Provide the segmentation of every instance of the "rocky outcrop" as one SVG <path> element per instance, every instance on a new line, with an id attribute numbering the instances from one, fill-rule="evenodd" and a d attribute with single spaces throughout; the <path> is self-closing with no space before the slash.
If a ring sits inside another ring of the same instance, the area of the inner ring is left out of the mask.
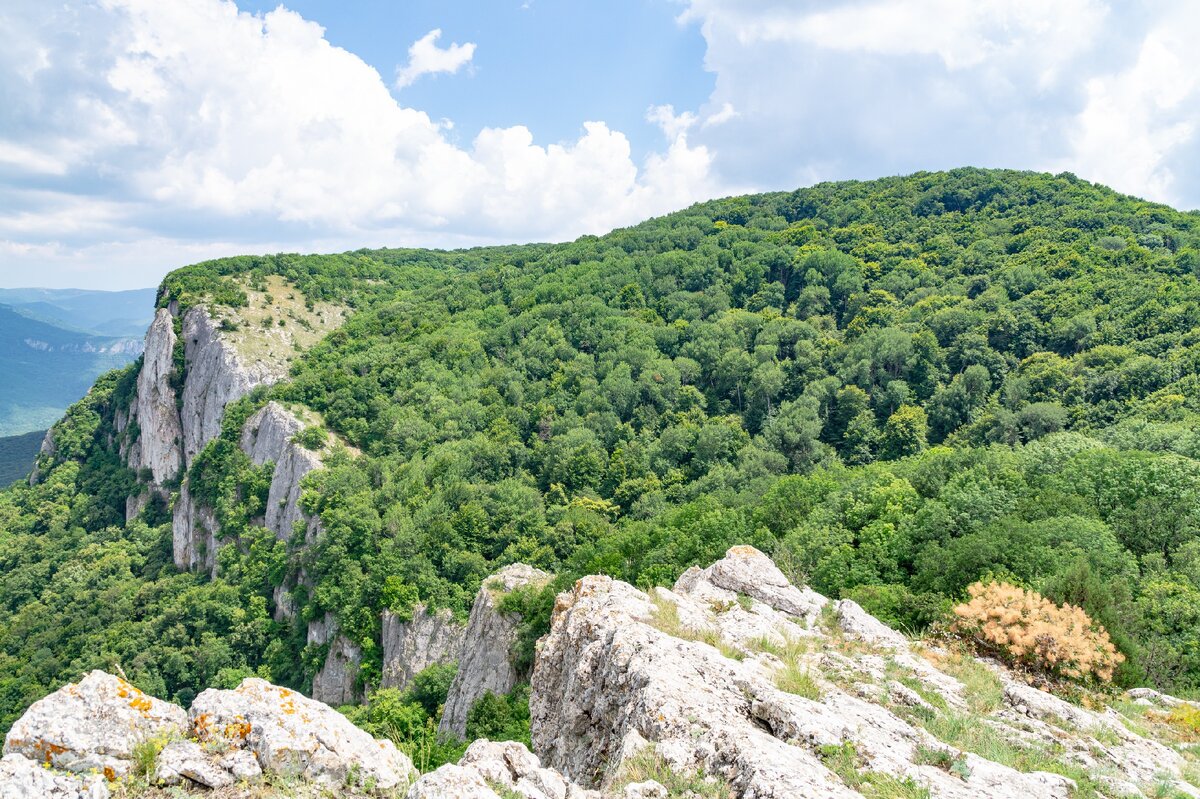
<path id="1" fill-rule="evenodd" d="M 322 467 L 321 455 L 304 447 L 293 440 L 306 426 L 298 417 L 273 400 L 249 418 L 243 427 L 240 442 L 241 448 L 256 466 L 272 461 L 274 467 L 263 525 L 273 532 L 278 540 L 290 540 L 298 521 L 307 526 L 310 522 L 301 509 L 302 480 L 309 472 Z"/>
<path id="2" fill-rule="evenodd" d="M 184 473 L 200 450 L 220 432 L 226 406 L 259 386 L 274 383 L 286 376 L 286 362 L 271 358 L 260 358 L 246 364 L 233 345 L 222 337 L 219 327 L 203 306 L 190 307 L 179 321 L 183 339 L 183 378 L 181 391 L 176 391 L 177 308 L 159 308 L 146 336 L 145 351 L 133 407 L 127 412 L 118 408 L 115 418 L 121 439 L 120 448 L 129 467 L 135 471 L 148 470 L 151 488 L 167 498 L 167 487 Z M 184 485 L 173 509 L 174 562 L 180 569 L 212 568 L 215 556 L 215 525 L 212 514 L 193 502 Z M 272 507 L 271 515 L 297 514 L 296 495 L 290 503 Z M 139 500 L 127 506 L 127 516 L 137 515 L 143 502 Z M 126 432 L 136 420 L 136 440 L 128 442 Z M 289 519 L 275 519 L 283 530 Z"/>
<path id="3" fill-rule="evenodd" d="M 308 450 L 292 439 L 306 427 L 300 418 L 273 400 L 251 416 L 243 426 L 240 443 L 242 449 L 256 466 L 271 462 L 274 466 L 263 523 L 280 540 L 288 540 L 296 529 L 297 522 L 302 522 L 307 537 L 315 536 L 319 524 L 317 520 L 306 517 L 301 508 L 302 481 L 305 475 L 322 466 L 320 453 Z M 193 500 L 187 480 L 181 486 L 173 514 L 173 549 L 177 568 L 214 572 L 219 526 L 212 509 Z"/>
<path id="4" fill-rule="evenodd" d="M 95 670 L 79 683 L 69 685 L 33 705 L 14 725 L 5 744 L 5 757 L 0 763 L 0 799 L 30 799 L 46 797 L 65 799 L 108 799 L 106 783 L 129 773 L 138 745 L 156 739 L 162 746 L 149 773 L 156 784 L 186 788 L 225 789 L 267 775 L 308 784 L 318 792 L 301 791 L 297 796 L 326 796 L 330 790 L 349 796 L 403 793 L 417 776 L 410 760 L 389 741 L 377 740 L 330 707 L 259 679 L 247 679 L 235 690 L 208 690 L 201 693 L 188 711 L 146 695 L 121 679 Z M 249 793 L 224 793 L 220 796 L 265 795 L 252 789 Z"/>
<path id="5" fill-rule="evenodd" d="M 182 735 L 186 725 L 186 714 L 181 708 L 146 695 L 121 678 L 94 670 L 78 683 L 68 685 L 33 704 L 11 728 L 5 740 L 4 753 L 20 755 L 65 771 L 83 773 L 95 771 L 111 778 L 125 774 L 131 768 L 135 747 L 148 739 L 163 735 Z"/>
<path id="6" fill-rule="evenodd" d="M 449 799 L 546 799 L 551 796 L 560 799 L 600 799 L 600 794 L 581 788 L 553 770 L 544 768 L 536 757 L 522 744 L 515 742 L 496 743 L 480 739 L 471 744 L 457 764 L 448 764 L 420 778 L 409 790 L 406 799 Z"/>
<path id="7" fill-rule="evenodd" d="M 246 749 L 254 754 L 263 771 L 331 786 L 368 787 L 377 790 L 404 790 L 416 776 L 411 761 L 389 741 L 374 739 L 332 708 L 288 689 L 272 685 L 261 679 L 249 678 L 234 690 L 209 689 L 198 695 L 189 711 L 193 734 L 202 742 L 212 742 L 215 748 Z"/>
<path id="8" fill-rule="evenodd" d="M 101 774 L 91 774 L 84 777 L 52 771 L 19 754 L 9 754 L 0 759 L 0 799 L 108 799 L 111 794 Z"/>
<path id="9" fill-rule="evenodd" d="M 257 386 L 274 384 L 287 376 L 287 363 L 263 357 L 246 363 L 232 345 L 223 339 L 216 324 L 204 306 L 194 306 L 183 315 L 182 324 L 187 372 L 182 395 L 181 421 L 183 434 L 182 442 L 184 463 L 188 464 L 208 442 L 219 435 L 225 407 L 230 403 L 244 396 Z"/>
<path id="10" fill-rule="evenodd" d="M 474 601 L 466 631 L 458 670 L 452 683 L 439 726 L 439 732 L 461 738 L 465 735 L 468 714 L 475 702 L 487 693 L 500 695 L 512 691 L 520 677 L 511 663 L 511 651 L 516 639 L 518 617 L 499 611 L 499 603 L 503 596 L 519 587 L 532 584 L 544 584 L 552 578 L 549 574 L 524 564 L 511 564 L 484 581 Z"/>
<path id="11" fill-rule="evenodd" d="M 937 797 L 1011 799 L 1072 796 L 1077 783 L 1060 773 L 1019 770 L 970 750 L 969 737 L 954 730 L 984 730 L 993 744 L 978 751 L 1024 752 L 1017 760 L 1069 765 L 1111 795 L 1140 796 L 1162 783 L 1186 796 L 1200 795 L 1183 777 L 1184 759 L 1173 750 L 1129 730 L 1113 710 L 1097 713 L 1068 703 L 1012 678 L 1001 668 L 906 639 L 850 602 L 837 603 L 828 614 L 824 597 L 790 586 L 766 556 L 748 547 L 735 547 L 717 565 L 687 571 L 673 587 L 645 593 L 608 577 L 586 577 L 557 599 L 550 633 L 540 642 L 531 685 L 532 737 L 541 762 L 587 786 L 615 792 L 647 758 L 686 776 L 701 773 L 723 784 L 737 798 L 861 797 L 860 784 L 885 783 Z M 995 673 L 995 707 L 984 707 L 950 666 L 965 660 L 974 673 Z"/>
<path id="12" fill-rule="evenodd" d="M 361 648 L 339 633 L 335 619 L 328 613 L 324 619 L 309 622 L 307 644 L 328 647 L 326 656 L 322 666 L 314 676 L 311 694 L 317 701 L 336 706 L 357 703 L 362 697 L 356 683 L 361 659 Z"/>
<path id="13" fill-rule="evenodd" d="M 173 317 L 167 309 L 159 309 L 147 333 L 142 365 L 137 382 L 137 394 L 133 411 L 140 431 L 135 447 L 129 450 L 129 466 L 136 471 L 145 468 L 149 470 L 153 484 L 160 486 L 176 478 L 184 465 L 182 444 L 183 434 L 175 390 L 172 384 L 176 338 Z"/>
<path id="14" fill-rule="evenodd" d="M 443 609 L 430 613 L 425 605 L 419 604 L 412 609 L 410 618 L 404 619 L 388 611 L 383 611 L 381 640 L 383 653 L 382 687 L 403 690 L 415 675 L 434 665 L 446 665 L 458 660 L 462 652 L 466 630 L 449 609 Z"/>

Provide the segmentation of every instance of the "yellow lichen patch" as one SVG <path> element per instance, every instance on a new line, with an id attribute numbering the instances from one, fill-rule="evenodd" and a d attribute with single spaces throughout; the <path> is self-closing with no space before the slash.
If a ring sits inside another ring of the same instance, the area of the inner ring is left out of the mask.
<path id="1" fill-rule="evenodd" d="M 240 740 L 244 739 L 250 734 L 251 726 L 248 722 L 243 721 L 232 723 L 225 725 L 224 734 L 226 738 Z"/>
<path id="2" fill-rule="evenodd" d="M 294 715 L 297 711 L 294 701 L 290 698 L 283 700 L 280 706 L 284 714 L 290 715 Z"/>
<path id="3" fill-rule="evenodd" d="M 130 700 L 129 704 L 131 708 L 139 711 L 144 715 L 148 715 L 152 705 L 151 700 L 145 696 L 139 695 Z"/>

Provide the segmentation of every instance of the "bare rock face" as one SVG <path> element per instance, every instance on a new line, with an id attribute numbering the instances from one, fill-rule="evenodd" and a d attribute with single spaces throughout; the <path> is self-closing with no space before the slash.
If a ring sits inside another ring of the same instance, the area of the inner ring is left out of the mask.
<path id="1" fill-rule="evenodd" d="M 184 461 L 187 465 L 208 442 L 219 435 L 225 408 L 228 404 L 244 396 L 257 386 L 273 384 L 287 376 L 286 364 L 272 359 L 261 359 L 245 364 L 232 345 L 224 340 L 206 308 L 195 305 L 184 314 L 182 324 L 187 370 L 180 415 L 182 424 Z"/>
<path id="2" fill-rule="evenodd" d="M 215 572 L 219 524 L 212 509 L 192 499 L 189 483 L 185 480 L 176 499 L 172 519 L 173 555 L 176 569 Z"/>
<path id="3" fill-rule="evenodd" d="M 598 793 L 581 788 L 551 769 L 543 768 L 539 760 L 522 744 L 510 741 L 497 743 L 481 739 L 471 744 L 457 765 L 449 764 L 421 777 L 409 790 L 406 799 L 496 799 L 518 797 L 522 799 L 601 799 Z"/>
<path id="4" fill-rule="evenodd" d="M 0 761 L 0 799 L 109 799 L 110 793 L 101 774 L 94 774 L 83 777 L 53 771 L 21 755 L 15 753 L 6 755 Z"/>
<path id="5" fill-rule="evenodd" d="M 288 689 L 272 685 L 261 679 L 248 678 L 235 690 L 207 689 L 197 697 L 189 712 L 193 732 L 200 741 L 215 741 L 235 749 L 247 749 L 255 754 L 263 771 L 331 786 L 366 787 L 381 790 L 404 790 L 416 776 L 411 761 L 389 741 L 374 739 L 332 708 Z"/>
<path id="6" fill-rule="evenodd" d="M 302 478 L 310 472 L 323 466 L 319 453 L 308 450 L 292 439 L 306 428 L 303 422 L 279 403 L 272 401 L 249 418 L 243 427 L 240 444 L 242 449 L 257 466 L 272 461 L 275 465 L 266 508 L 265 526 L 274 532 L 278 540 L 289 540 L 297 522 L 308 522 L 300 507 Z"/>
<path id="7" fill-rule="evenodd" d="M 468 715 L 475 702 L 489 692 L 498 695 L 511 692 L 520 678 L 511 662 L 511 649 L 515 642 L 518 619 L 499 610 L 499 603 L 503 596 L 519 587 L 532 584 L 546 584 L 552 575 L 523 564 L 511 564 L 484 581 L 474 601 L 465 635 L 458 671 L 452 683 L 439 726 L 439 733 L 465 736 Z"/>
<path id="8" fill-rule="evenodd" d="M 462 653 L 466 629 L 447 608 L 430 613 L 423 604 L 413 608 L 410 620 L 404 620 L 389 611 L 382 613 L 383 687 L 403 690 L 415 675 L 434 665 L 444 665 L 457 661 Z"/>
<path id="9" fill-rule="evenodd" d="M 135 457 L 131 455 L 130 468 L 149 468 L 154 485 L 161 485 L 177 477 L 184 465 L 183 450 L 183 432 L 178 411 L 176 393 L 171 383 L 171 375 L 174 369 L 174 352 L 177 339 L 174 328 L 174 320 L 168 309 L 159 309 L 147 333 L 142 366 L 138 376 L 135 414 L 140 430 Z"/>
<path id="10" fill-rule="evenodd" d="M 95 771 L 111 778 L 123 775 L 131 768 L 134 749 L 139 743 L 159 735 L 182 735 L 186 727 L 187 713 L 175 705 L 150 697 L 120 678 L 94 670 L 78 683 L 70 684 L 34 703 L 9 731 L 4 746 L 4 754 L 15 753 L 62 770 L 81 773 Z"/>
<path id="11" fill-rule="evenodd" d="M 862 796 L 843 776 L 849 768 L 869 782 L 887 781 L 935 797 L 1013 799 L 1070 797 L 1077 786 L 1068 777 L 1043 771 L 1022 772 L 963 748 L 966 738 L 936 738 L 950 729 L 982 729 L 1016 751 L 1045 752 L 1043 762 L 1071 764 L 1112 795 L 1140 796 L 1162 781 L 1183 795 L 1200 796 L 1183 776 L 1184 763 L 1179 753 L 1130 731 L 1111 709 L 1101 714 L 1072 705 L 1013 679 L 997 666 L 907 640 L 850 602 L 837 603 L 834 613 L 823 614 L 824 598 L 786 584 L 766 557 L 749 547 L 734 547 L 718 565 L 688 571 L 673 588 L 644 592 L 606 577 L 585 577 L 557 599 L 550 633 L 541 641 L 531 684 L 532 737 L 541 763 L 587 786 L 616 792 L 641 758 L 651 757 L 683 775 L 703 774 L 724 784 L 737 799 Z M 974 674 L 994 672 L 994 705 L 981 709 L 974 690 L 954 676 L 969 666 Z"/>
<path id="12" fill-rule="evenodd" d="M 314 700 L 335 706 L 357 703 L 362 698 L 356 686 L 359 667 L 361 663 L 361 649 L 338 632 L 335 620 L 328 614 L 324 620 L 310 622 L 308 630 L 308 644 L 329 645 L 324 664 L 314 676 L 311 693 Z"/>

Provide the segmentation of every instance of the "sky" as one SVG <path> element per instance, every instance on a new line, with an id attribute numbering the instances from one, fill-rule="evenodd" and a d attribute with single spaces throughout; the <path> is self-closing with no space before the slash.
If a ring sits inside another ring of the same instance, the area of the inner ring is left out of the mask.
<path id="1" fill-rule="evenodd" d="M 375 246 L 459 247 L 496 243 L 568 240 L 630 224 L 713 197 L 972 165 L 1074 173 L 1125 192 L 1191 210 L 1200 205 L 1200 77 L 1192 55 L 1200 33 L 1200 3 L 1188 0 L 341 0 L 5 0 L 0 6 L 0 285 L 120 289 L 154 286 L 170 269 L 209 258 L 243 253 L 340 251 Z"/>

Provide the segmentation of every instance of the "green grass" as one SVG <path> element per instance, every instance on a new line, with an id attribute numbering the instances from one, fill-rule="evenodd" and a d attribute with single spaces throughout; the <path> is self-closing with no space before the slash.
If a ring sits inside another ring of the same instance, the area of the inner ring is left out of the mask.
<path id="1" fill-rule="evenodd" d="M 899 779 L 890 775 L 872 771 L 865 768 L 865 762 L 851 742 L 846 742 L 838 746 L 827 745 L 820 748 L 818 754 L 825 766 L 835 773 L 847 786 L 872 799 L 927 799 L 931 796 L 928 790 L 909 779 Z"/>
<path id="2" fill-rule="evenodd" d="M 654 780 L 666 788 L 671 799 L 733 799 L 733 793 L 729 785 L 721 779 L 709 777 L 698 771 L 687 774 L 682 774 L 674 770 L 671 766 L 654 747 L 650 745 L 622 764 L 620 775 L 615 786 L 618 790 L 629 784 Z"/>

